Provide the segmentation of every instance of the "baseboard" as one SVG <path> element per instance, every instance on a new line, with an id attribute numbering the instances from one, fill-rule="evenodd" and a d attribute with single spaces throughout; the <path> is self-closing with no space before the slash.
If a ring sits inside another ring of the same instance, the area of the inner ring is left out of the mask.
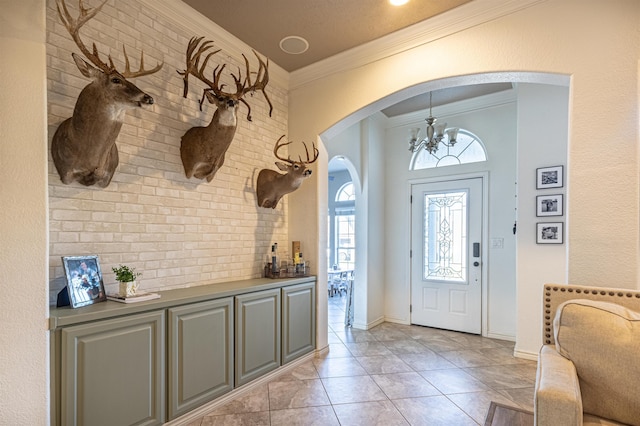
<path id="1" fill-rule="evenodd" d="M 314 358 L 316 354 L 322 352 L 322 350 L 316 350 L 284 365 L 269 373 L 229 392 L 177 418 L 163 424 L 163 426 L 185 426 L 197 419 L 233 400 L 253 390 L 257 387 L 269 382 L 281 374 L 286 373 L 296 368 L 302 364 Z"/>
<path id="2" fill-rule="evenodd" d="M 403 319 L 391 318 L 386 317 L 384 322 L 388 322 L 396 324 L 405 325 L 411 325 L 410 321 L 404 320 Z"/>
<path id="3" fill-rule="evenodd" d="M 374 321 L 366 323 L 362 323 L 356 322 L 355 321 L 351 328 L 363 330 L 368 330 L 372 328 L 385 322 L 386 321 L 384 317 L 380 317 Z"/>
<path id="4" fill-rule="evenodd" d="M 514 342 L 516 341 L 515 336 L 502 334 L 498 333 L 493 333 L 489 332 L 485 337 L 501 340 L 509 341 Z"/>
<path id="5" fill-rule="evenodd" d="M 519 358 L 535 361 L 539 360 L 538 359 L 538 353 L 536 352 L 523 351 L 516 349 L 514 349 L 514 354 L 513 352 L 514 357 Z"/>

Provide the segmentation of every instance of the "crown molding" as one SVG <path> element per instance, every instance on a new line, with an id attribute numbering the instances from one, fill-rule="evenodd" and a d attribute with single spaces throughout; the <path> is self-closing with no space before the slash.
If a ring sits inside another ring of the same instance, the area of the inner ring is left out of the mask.
<path id="1" fill-rule="evenodd" d="M 166 19 L 182 28 L 186 33 L 201 36 L 214 41 L 217 47 L 221 48 L 225 53 L 243 63 L 242 54 L 250 52 L 253 48 L 206 17 L 192 8 L 181 0 L 140 0 L 141 3 L 151 10 L 161 15 Z M 289 90 L 290 74 L 278 65 L 270 61 L 269 64 L 269 76 L 271 81 L 287 90 Z"/>
<path id="2" fill-rule="evenodd" d="M 514 88 L 500 92 L 439 106 L 432 109 L 433 115 L 439 119 L 443 119 L 451 116 L 485 109 L 516 102 L 517 100 L 517 92 Z M 399 127 L 403 127 L 424 121 L 429 114 L 429 108 L 394 117 L 388 119 L 386 127 L 388 129 Z"/>
<path id="3" fill-rule="evenodd" d="M 359 67 L 406 51 L 450 35 L 519 11 L 547 1 L 548 0 L 473 0 L 452 10 L 446 12 L 362 45 L 353 48 L 290 73 L 290 91 L 310 82 L 327 76 Z"/>

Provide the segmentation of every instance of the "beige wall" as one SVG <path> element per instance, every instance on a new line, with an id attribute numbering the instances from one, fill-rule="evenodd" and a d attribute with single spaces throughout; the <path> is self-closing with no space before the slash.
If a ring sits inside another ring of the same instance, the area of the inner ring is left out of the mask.
<path id="1" fill-rule="evenodd" d="M 425 81 L 435 81 L 431 87 L 438 89 L 441 79 L 452 78 L 460 84 L 466 80 L 459 76 L 472 75 L 467 81 L 481 82 L 483 73 L 503 72 L 505 80 L 517 76 L 517 71 L 570 75 L 569 149 L 567 189 L 569 212 L 567 219 L 568 281 L 582 284 L 638 288 L 638 61 L 639 57 L 638 22 L 640 3 L 632 0 L 550 0 L 422 45 L 417 40 L 410 40 L 415 47 L 404 50 L 400 47 L 386 57 L 362 66 L 341 68 L 324 76 L 316 69 L 316 80 L 308 78 L 304 71 L 293 75 L 290 97 L 290 135 L 294 138 L 310 134 L 322 134 L 336 124 L 347 126 L 369 115 L 372 111 L 388 105 L 396 99 L 384 98 Z M 527 288 L 518 288 L 518 317 L 528 321 L 539 318 L 541 310 L 540 296 L 531 303 L 531 295 L 541 294 L 545 273 L 529 277 Z M 538 330 L 516 337 L 524 351 L 535 351 Z M 290 199 L 292 204 L 309 196 L 315 189 L 308 185 Z M 297 217 L 291 216 L 291 233 L 300 227 Z M 471 5 L 496 4 L 489 0 L 475 0 Z M 538 271 L 544 271 L 545 263 L 540 261 Z M 540 123 L 541 138 L 545 131 L 544 123 Z M 603 142 L 614 149 L 602 148 Z M 359 52 L 349 52 L 356 59 Z M 318 175 L 318 182 L 326 177 Z"/>
<path id="2" fill-rule="evenodd" d="M 4 59 L 0 67 L 0 91 L 2 98 L 0 106 L 0 202 L 4 206 L 0 210 L 0 298 L 2 305 L 0 314 L 0 425 L 45 425 L 48 418 L 48 335 L 47 331 L 48 303 L 46 291 L 47 283 L 47 224 L 46 127 L 45 34 L 44 3 L 39 1 L 8 2 L 4 1 L 0 3 L 0 51 Z"/>

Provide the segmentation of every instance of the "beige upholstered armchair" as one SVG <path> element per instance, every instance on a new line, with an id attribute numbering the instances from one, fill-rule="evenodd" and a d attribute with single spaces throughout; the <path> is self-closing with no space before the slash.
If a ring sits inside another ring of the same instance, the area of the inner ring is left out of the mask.
<path id="1" fill-rule="evenodd" d="M 544 289 L 543 318 L 543 344 L 539 356 L 535 389 L 534 414 L 536 426 L 603 425 L 640 424 L 640 292 L 618 289 L 564 285 L 546 285 Z"/>

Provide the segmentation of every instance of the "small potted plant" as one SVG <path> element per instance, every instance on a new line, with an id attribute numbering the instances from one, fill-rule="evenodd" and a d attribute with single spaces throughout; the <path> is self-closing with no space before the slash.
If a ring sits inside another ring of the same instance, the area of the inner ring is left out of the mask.
<path id="1" fill-rule="evenodd" d="M 143 274 L 139 272 L 135 272 L 135 268 L 124 265 L 120 265 L 119 267 L 112 267 L 113 272 L 115 273 L 116 279 L 119 283 L 119 293 L 121 297 L 126 297 L 135 296 L 138 286 L 136 278 Z"/>

